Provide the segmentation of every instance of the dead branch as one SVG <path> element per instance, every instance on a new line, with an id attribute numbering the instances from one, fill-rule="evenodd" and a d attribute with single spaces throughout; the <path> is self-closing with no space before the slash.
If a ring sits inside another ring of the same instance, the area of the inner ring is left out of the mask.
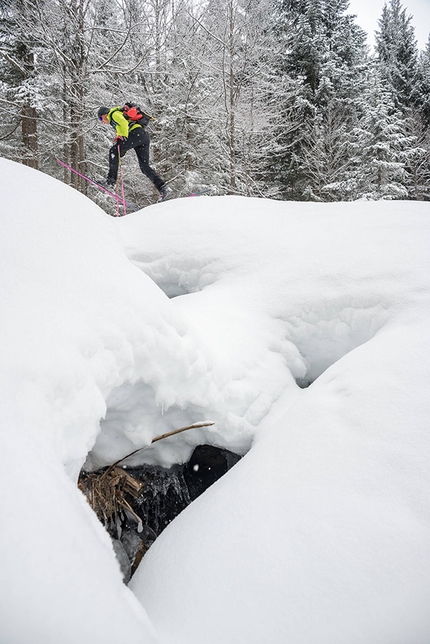
<path id="1" fill-rule="evenodd" d="M 209 421 L 204 421 L 199 423 L 198 423 L 175 430 L 172 431 L 159 436 L 152 439 L 151 444 L 161 440 L 180 433 L 191 429 L 212 426 L 216 423 Z M 150 447 L 150 445 L 146 445 L 133 451 L 120 459 L 110 466 L 112 468 L 116 466 L 128 458 L 140 451 L 146 449 Z"/>
<path id="2" fill-rule="evenodd" d="M 149 447 L 148 445 L 137 449 L 123 457 L 110 466 L 105 470 L 81 475 L 78 484 L 79 489 L 83 492 L 101 522 L 107 527 L 113 528 L 119 524 L 124 511 L 129 513 L 140 523 L 140 519 L 133 510 L 131 503 L 140 496 L 146 483 L 139 480 L 117 465 L 136 453 Z M 215 423 L 211 421 L 204 421 L 165 433 L 152 439 L 151 444 L 191 429 L 211 426 Z"/>

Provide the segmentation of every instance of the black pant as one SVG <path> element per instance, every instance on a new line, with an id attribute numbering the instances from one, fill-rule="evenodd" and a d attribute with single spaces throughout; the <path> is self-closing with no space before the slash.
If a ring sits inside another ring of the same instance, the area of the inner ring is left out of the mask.
<path id="1" fill-rule="evenodd" d="M 132 130 L 129 134 L 128 139 L 119 141 L 112 146 L 109 152 L 109 166 L 108 181 L 116 182 L 118 173 L 119 161 L 119 155 L 122 159 L 128 150 L 134 149 L 136 153 L 141 171 L 145 175 L 149 178 L 159 191 L 165 183 L 149 164 L 149 151 L 150 139 L 148 134 L 141 126 Z"/>

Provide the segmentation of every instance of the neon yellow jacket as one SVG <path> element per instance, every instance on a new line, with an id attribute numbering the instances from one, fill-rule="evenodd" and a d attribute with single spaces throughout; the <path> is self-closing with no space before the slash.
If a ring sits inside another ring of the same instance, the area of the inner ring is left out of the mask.
<path id="1" fill-rule="evenodd" d="M 128 121 L 125 117 L 120 107 L 116 106 L 117 107 L 112 108 L 107 115 L 107 118 L 111 126 L 115 128 L 117 136 L 121 136 L 124 138 L 128 138 L 129 132 L 137 128 L 141 128 L 141 125 L 135 122 Z"/>

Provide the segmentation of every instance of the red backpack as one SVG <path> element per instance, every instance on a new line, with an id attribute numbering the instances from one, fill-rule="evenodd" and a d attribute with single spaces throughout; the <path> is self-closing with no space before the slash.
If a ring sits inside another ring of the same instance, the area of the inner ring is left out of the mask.
<path id="1" fill-rule="evenodd" d="M 155 118 L 151 116 L 145 112 L 137 105 L 129 102 L 124 104 L 122 111 L 126 119 L 130 121 L 136 122 L 144 127 L 151 121 L 155 121 Z"/>

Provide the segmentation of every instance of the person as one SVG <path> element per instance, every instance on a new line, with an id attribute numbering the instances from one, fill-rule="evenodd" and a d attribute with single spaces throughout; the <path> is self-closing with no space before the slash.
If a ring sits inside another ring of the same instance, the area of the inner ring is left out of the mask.
<path id="1" fill-rule="evenodd" d="M 119 107 L 109 108 L 105 106 L 101 106 L 98 111 L 98 118 L 102 123 L 111 125 L 115 129 L 116 135 L 113 146 L 109 149 L 109 170 L 107 180 L 103 183 L 108 187 L 113 188 L 116 184 L 120 159 L 131 149 L 135 150 L 142 173 L 147 176 L 155 186 L 160 195 L 158 201 L 163 201 L 172 196 L 172 190 L 166 183 L 149 164 L 149 155 L 150 139 L 148 134 L 144 127 L 149 120 L 149 116 L 139 121 L 128 120 L 124 115 L 123 110 Z"/>

